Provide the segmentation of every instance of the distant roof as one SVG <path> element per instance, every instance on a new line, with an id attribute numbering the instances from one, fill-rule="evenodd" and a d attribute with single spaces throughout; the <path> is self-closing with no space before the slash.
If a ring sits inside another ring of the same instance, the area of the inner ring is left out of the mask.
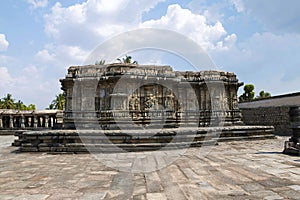
<path id="1" fill-rule="evenodd" d="M 53 114 L 63 112 L 62 110 L 21 110 L 5 109 L 0 109 L 0 114 Z"/>
<path id="2" fill-rule="evenodd" d="M 267 107 L 271 107 L 290 106 L 288 107 L 296 106 L 300 106 L 300 92 L 296 92 L 298 93 L 293 93 L 280 95 L 271 97 L 266 99 L 263 99 L 255 100 L 251 102 L 239 103 L 239 107 L 242 108 L 250 108 Z"/>

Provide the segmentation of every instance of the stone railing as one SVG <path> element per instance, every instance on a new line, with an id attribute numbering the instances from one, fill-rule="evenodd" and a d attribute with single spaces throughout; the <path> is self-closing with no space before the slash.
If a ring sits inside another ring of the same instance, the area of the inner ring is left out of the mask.
<path id="1" fill-rule="evenodd" d="M 1 109 L 0 112 L 0 130 L 26 130 L 43 129 L 58 128 L 62 126 L 63 111 L 57 110 L 47 110 L 25 111 L 15 110 L 5 109 Z"/>

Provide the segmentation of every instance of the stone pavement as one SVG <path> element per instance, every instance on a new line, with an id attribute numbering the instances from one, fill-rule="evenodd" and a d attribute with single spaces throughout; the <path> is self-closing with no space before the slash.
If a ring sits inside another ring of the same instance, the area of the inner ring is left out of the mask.
<path id="1" fill-rule="evenodd" d="M 0 199 L 35 199 L 39 200 L 66 199 L 140 199 L 158 200 L 171 199 L 264 199 L 270 200 L 277 199 L 300 199 L 300 158 L 281 154 L 286 137 L 280 137 L 276 139 L 249 141 L 221 142 L 205 157 L 197 154 L 200 148 L 191 148 L 173 163 L 162 169 L 154 172 L 133 174 L 125 172 L 121 172 L 106 166 L 89 154 L 57 154 L 35 153 L 13 153 L 18 148 L 9 146 L 15 137 L 9 136 L 0 136 Z"/>

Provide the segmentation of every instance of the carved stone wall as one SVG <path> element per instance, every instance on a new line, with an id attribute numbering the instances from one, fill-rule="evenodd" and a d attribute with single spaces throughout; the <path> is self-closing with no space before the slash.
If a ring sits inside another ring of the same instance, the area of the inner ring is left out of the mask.
<path id="1" fill-rule="evenodd" d="M 152 124 L 160 125 L 162 121 L 171 127 L 175 127 L 180 126 L 183 122 L 194 123 L 198 126 L 204 127 L 209 126 L 215 122 L 218 126 L 220 116 L 224 118 L 225 125 L 241 124 L 241 115 L 237 105 L 237 91 L 241 84 L 233 73 L 218 71 L 204 71 L 194 72 L 188 71 L 184 72 L 180 71 L 175 71 L 169 66 L 138 65 L 128 64 L 112 64 L 108 65 L 73 66 L 69 68 L 65 79 L 61 79 L 62 87 L 66 95 L 66 104 L 64 120 L 64 124 L 66 128 L 75 128 L 75 124 L 87 128 L 94 128 L 100 124 L 102 128 L 113 129 L 117 128 L 115 117 L 120 116 L 125 125 L 127 121 L 135 121 L 136 124 L 146 126 Z"/>

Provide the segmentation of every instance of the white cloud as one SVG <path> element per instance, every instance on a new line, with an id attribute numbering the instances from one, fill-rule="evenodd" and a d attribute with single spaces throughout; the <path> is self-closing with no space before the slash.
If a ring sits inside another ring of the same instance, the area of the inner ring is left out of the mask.
<path id="1" fill-rule="evenodd" d="M 7 50 L 8 46 L 9 46 L 9 42 L 6 40 L 6 36 L 4 34 L 0 34 L 0 51 L 4 51 Z"/>
<path id="2" fill-rule="evenodd" d="M 263 33 L 256 33 L 244 42 L 235 43 L 235 45 L 227 45 L 226 49 L 220 47 L 221 51 L 214 50 L 210 52 L 213 59 L 219 66 L 223 66 L 223 70 L 235 72 L 240 80 L 246 83 L 254 83 L 258 91 L 261 90 L 269 91 L 273 94 L 283 94 L 285 93 L 299 91 L 300 78 L 298 75 L 300 72 L 300 62 L 298 58 L 300 57 L 300 34 L 288 34 L 278 35 L 268 32 Z M 234 37 L 228 37 L 228 41 L 234 40 Z"/>
<path id="3" fill-rule="evenodd" d="M 156 27 L 168 29 L 179 32 L 189 37 L 195 41 L 199 44 L 205 49 L 214 49 L 216 45 L 222 38 L 222 36 L 226 35 L 226 31 L 220 21 L 213 24 L 209 24 L 205 16 L 198 14 L 193 14 L 190 10 L 181 8 L 179 4 L 169 5 L 166 15 L 162 16 L 159 20 L 152 20 L 146 21 L 142 23 L 142 27 Z"/>
<path id="4" fill-rule="evenodd" d="M 47 6 L 48 4 L 48 0 L 27 0 L 27 3 L 29 3 L 33 9 L 39 8 L 43 8 Z"/>
<path id="5" fill-rule="evenodd" d="M 45 67 L 37 67 L 33 65 L 31 65 L 24 67 L 22 70 L 23 74 L 22 72 L 22 79 L 27 82 L 31 82 L 33 80 L 41 80 L 42 78 L 42 74 L 46 73 L 45 72 Z"/>
<path id="6" fill-rule="evenodd" d="M 237 38 L 236 34 L 232 34 L 225 37 L 224 41 L 220 41 L 218 42 L 216 47 L 215 50 L 222 51 L 227 51 L 231 49 L 231 48 L 235 48 L 236 43 L 237 39 Z"/>
<path id="7" fill-rule="evenodd" d="M 88 56 L 90 52 L 88 51 L 83 50 L 81 47 L 77 46 L 60 45 L 48 44 L 50 45 L 46 45 L 44 49 L 39 51 L 35 54 L 35 61 L 41 65 L 51 65 L 53 72 L 56 71 L 58 74 L 58 72 L 62 73 L 61 69 L 65 69 L 63 68 L 68 67 L 71 65 L 80 65 L 84 63 Z"/>
<path id="8" fill-rule="evenodd" d="M 89 0 L 79 4 L 80 3 L 67 7 L 63 7 L 60 3 L 56 3 L 52 8 L 50 13 L 45 16 L 45 31 L 50 37 L 54 38 L 57 43 L 70 46 L 78 46 L 91 49 L 104 40 L 116 34 L 138 27 L 142 17 L 142 13 L 146 12 L 163 0 L 156 0 L 152 1 L 144 0 L 118 0 L 114 1 L 108 0 Z"/>
<path id="9" fill-rule="evenodd" d="M 35 56 L 36 60 L 44 62 L 48 62 L 53 61 L 55 60 L 55 56 L 54 54 L 50 54 L 48 50 L 44 49 L 45 50 L 38 51 Z"/>
<path id="10" fill-rule="evenodd" d="M 9 73 L 7 68 L 5 67 L 0 67 L 0 76 L 1 74 L 0 88 L 3 87 L 5 87 L 10 84 L 13 80 L 13 79 Z"/>
<path id="11" fill-rule="evenodd" d="M 67 60 L 71 62 L 77 62 L 77 64 L 81 64 L 87 57 L 89 52 L 87 51 L 85 51 L 78 46 L 73 46 L 59 45 L 61 46 L 57 46 L 55 52 L 57 53 L 57 57 L 62 60 L 63 59 Z"/>
<path id="12" fill-rule="evenodd" d="M 20 99 L 26 104 L 32 103 L 36 105 L 38 109 L 44 109 L 52 101 L 56 94 L 60 92 L 60 85 L 58 80 L 60 76 L 54 78 L 51 73 L 51 69 L 44 67 L 32 65 L 26 65 L 26 66 L 19 68 L 18 71 L 19 72 L 11 70 L 11 74 L 6 67 L 0 67 L 0 98 L 6 94 L 9 93 L 13 94 L 13 98 Z"/>
<path id="13" fill-rule="evenodd" d="M 235 8 L 238 13 L 239 11 L 239 13 L 244 11 L 245 10 L 244 5 L 242 1 L 243 0 L 230 0 L 230 2 Z"/>

